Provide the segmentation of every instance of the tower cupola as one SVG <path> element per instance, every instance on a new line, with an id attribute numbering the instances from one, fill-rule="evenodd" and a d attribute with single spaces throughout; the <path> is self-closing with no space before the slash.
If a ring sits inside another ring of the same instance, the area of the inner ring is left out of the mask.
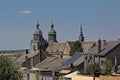
<path id="1" fill-rule="evenodd" d="M 42 32 L 39 28 L 39 23 L 37 21 L 36 28 L 33 33 L 33 40 L 38 41 L 40 41 L 42 37 Z"/>
<path id="2" fill-rule="evenodd" d="M 47 43 L 43 37 L 42 34 L 42 32 L 39 28 L 39 23 L 37 21 L 36 27 L 33 33 L 33 39 L 31 41 L 30 46 L 31 50 L 36 51 L 41 50 L 45 50 L 46 48 Z"/>
<path id="3" fill-rule="evenodd" d="M 36 28 L 33 33 L 34 34 L 41 34 L 42 36 L 42 32 L 39 28 L 39 23 L 37 21 Z"/>
<path id="4" fill-rule="evenodd" d="M 48 41 L 51 42 L 57 42 L 56 37 L 56 31 L 54 29 L 54 24 L 52 23 L 50 27 L 51 27 L 51 28 L 48 33 Z"/>

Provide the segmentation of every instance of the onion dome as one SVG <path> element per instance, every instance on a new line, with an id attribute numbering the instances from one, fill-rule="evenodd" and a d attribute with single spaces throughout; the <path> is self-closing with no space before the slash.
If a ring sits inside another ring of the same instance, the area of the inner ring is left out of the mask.
<path id="1" fill-rule="evenodd" d="M 42 32 L 39 28 L 39 23 L 37 21 L 36 28 L 33 33 L 34 34 L 42 34 Z"/>
<path id="2" fill-rule="evenodd" d="M 50 31 L 49 30 L 48 34 L 56 34 L 56 32 L 53 27 L 54 27 L 54 23 L 53 25 L 52 23 Z"/>

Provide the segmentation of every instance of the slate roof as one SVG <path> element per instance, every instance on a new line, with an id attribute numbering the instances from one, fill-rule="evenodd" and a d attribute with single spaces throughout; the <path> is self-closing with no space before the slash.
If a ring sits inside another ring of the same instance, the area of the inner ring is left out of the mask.
<path id="1" fill-rule="evenodd" d="M 35 64 L 35 68 L 37 68 L 47 70 L 53 70 L 57 67 L 59 66 L 66 61 L 66 59 L 55 57 L 48 57 L 41 62 L 36 65 Z"/>
<path id="2" fill-rule="evenodd" d="M 79 53 L 79 52 L 76 52 L 75 55 L 72 56 L 70 59 L 67 60 L 65 63 L 63 63 L 62 65 L 55 69 L 63 69 L 63 68 L 69 68 L 73 62 L 73 66 L 79 65 L 81 62 L 78 61 L 81 60 L 80 58 L 82 57 L 82 59 L 83 59 L 84 53 L 81 52 Z M 82 61 L 83 61 L 83 60 Z M 78 63 L 77 62 L 78 62 Z"/>
<path id="3" fill-rule="evenodd" d="M 25 62 L 26 55 L 29 59 L 30 58 L 33 57 L 39 53 L 39 51 L 35 51 L 37 52 L 31 52 L 27 54 L 22 55 L 21 57 L 16 60 L 20 62 Z"/>
<path id="4" fill-rule="evenodd" d="M 95 43 L 96 45 L 96 41 L 84 41 L 82 44 L 83 52 L 85 53 L 89 51 L 92 47 Z M 75 43 L 77 41 L 68 41 L 68 42 L 70 45 L 71 48 Z"/>
<path id="5" fill-rule="evenodd" d="M 96 41 L 85 41 L 82 43 L 82 47 L 85 54 L 86 53 L 95 45 L 96 45 Z"/>
<path id="6" fill-rule="evenodd" d="M 47 52 L 51 54 L 55 54 L 62 53 L 64 51 L 65 45 L 67 43 L 62 43 L 54 42 L 50 42 L 46 50 Z"/>
<path id="7" fill-rule="evenodd" d="M 61 42 L 63 43 L 55 42 L 49 42 L 49 44 L 46 50 L 49 54 L 61 54 L 64 50 L 65 46 L 67 42 L 71 45 L 69 46 L 72 47 L 76 41 L 69 41 L 65 42 Z M 96 41 L 86 41 L 82 43 L 82 45 L 84 53 L 88 52 L 92 47 L 95 43 L 96 45 Z"/>
<path id="8" fill-rule="evenodd" d="M 105 46 L 99 54 L 101 55 L 105 55 L 106 54 L 113 49 L 119 45 L 120 45 L 120 40 L 118 41 L 113 41 L 109 43 L 109 44 Z"/>
<path id="9" fill-rule="evenodd" d="M 101 52 L 99 54 L 97 50 L 98 50 L 98 46 L 97 45 L 93 48 L 87 52 L 87 54 L 91 54 L 104 56 L 106 54 L 113 49 L 119 45 L 120 45 L 120 40 L 116 40 L 118 41 L 108 41 L 106 45 L 102 47 Z"/>

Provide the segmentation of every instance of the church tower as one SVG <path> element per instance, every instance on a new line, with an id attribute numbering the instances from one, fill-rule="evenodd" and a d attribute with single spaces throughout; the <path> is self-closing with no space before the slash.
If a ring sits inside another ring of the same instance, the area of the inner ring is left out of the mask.
<path id="1" fill-rule="evenodd" d="M 56 31 L 54 29 L 54 24 L 52 23 L 50 27 L 51 27 L 50 31 L 48 33 L 48 42 L 57 42 L 56 37 Z"/>
<path id="2" fill-rule="evenodd" d="M 40 40 L 42 37 L 42 32 L 39 28 L 39 23 L 37 21 L 36 28 L 33 33 L 33 40 L 36 41 L 40 41 Z"/>
<path id="3" fill-rule="evenodd" d="M 39 28 L 39 23 L 37 21 L 36 28 L 33 33 L 33 39 L 32 39 L 30 44 L 30 48 L 32 51 L 36 51 L 40 50 L 45 49 L 46 42 L 42 35 L 43 35 L 41 30 Z"/>
<path id="4" fill-rule="evenodd" d="M 80 24 L 80 31 L 79 40 L 81 43 L 85 40 L 84 39 L 82 28 L 82 24 Z"/>

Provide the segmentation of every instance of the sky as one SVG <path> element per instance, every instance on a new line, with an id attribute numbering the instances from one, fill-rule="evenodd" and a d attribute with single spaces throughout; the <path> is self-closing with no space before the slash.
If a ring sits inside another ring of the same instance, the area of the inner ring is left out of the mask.
<path id="1" fill-rule="evenodd" d="M 36 22 L 39 21 L 40 27 L 43 33 L 43 37 L 46 39 L 48 38 L 47 34 L 50 29 L 51 21 L 54 23 L 54 29 L 56 30 L 57 34 L 57 40 L 60 42 L 66 42 L 67 40 L 72 41 L 78 40 L 80 31 L 80 23 L 82 24 L 83 28 L 83 32 L 85 39 L 85 41 L 92 40 L 98 40 L 99 38 L 103 40 L 116 40 L 120 38 L 120 0 L 0 0 L 0 50 L 8 50 L 25 49 L 29 48 L 31 39 L 33 38 L 32 34 L 35 28 Z"/>

